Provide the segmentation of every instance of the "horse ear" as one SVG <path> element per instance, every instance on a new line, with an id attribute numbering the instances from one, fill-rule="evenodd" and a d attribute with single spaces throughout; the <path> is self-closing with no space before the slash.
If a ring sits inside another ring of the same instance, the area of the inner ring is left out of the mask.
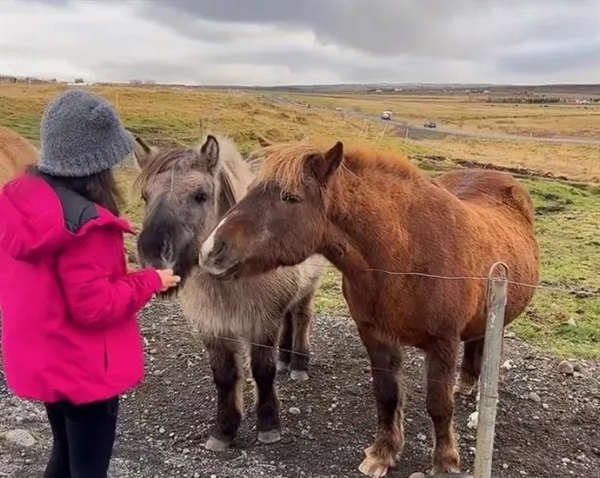
<path id="1" fill-rule="evenodd" d="M 202 166 L 208 173 L 212 174 L 214 173 L 219 162 L 219 154 L 220 150 L 218 141 L 214 136 L 208 135 L 205 141 L 200 150 L 202 162 Z"/>
<path id="2" fill-rule="evenodd" d="M 155 147 L 149 145 L 145 142 L 139 137 L 135 136 L 133 160 L 138 169 L 142 170 L 148 162 L 152 156 L 156 154 L 157 150 Z"/>
<path id="3" fill-rule="evenodd" d="M 341 164 L 344 154 L 342 142 L 338 141 L 334 146 L 322 155 L 315 155 L 310 165 L 313 174 L 319 183 L 323 186 L 327 185 L 332 176 L 337 170 Z"/>

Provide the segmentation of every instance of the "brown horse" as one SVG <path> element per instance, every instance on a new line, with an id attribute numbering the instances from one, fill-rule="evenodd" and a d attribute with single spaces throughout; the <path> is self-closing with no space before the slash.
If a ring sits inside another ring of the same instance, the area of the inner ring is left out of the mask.
<path id="1" fill-rule="evenodd" d="M 367 476 L 382 477 L 403 450 L 403 394 L 400 389 L 401 345 L 418 347 L 426 353 L 427 394 L 426 405 L 434 427 L 433 473 L 460 472 L 460 461 L 453 425 L 454 402 L 453 395 L 454 374 L 461 341 L 466 341 L 460 377 L 460 388 L 470 392 L 480 375 L 486 314 L 486 280 L 477 279 L 451 280 L 426 276 L 485 277 L 492 264 L 500 259 L 509 265 L 513 282 L 537 284 L 539 271 L 539 252 L 533 229 L 534 208 L 528 192 L 509 174 L 492 171 L 464 171 L 448 173 L 433 181 L 407 160 L 382 150 L 346 149 L 340 141 L 327 151 L 306 144 L 276 145 L 264 149 L 265 161 L 254 186 L 223 218 L 200 248 L 201 265 L 211 274 L 233 278 L 253 276 L 286 265 L 297 264 L 316 252 L 325 255 L 343 274 L 343 292 L 370 358 L 378 416 L 378 431 L 373 445 L 366 449 L 360 469 Z M 534 288 L 510 283 L 506 315 L 506 325 L 520 315 L 533 298 Z M 404 275 L 404 271 L 423 274 Z"/>
<path id="2" fill-rule="evenodd" d="M 38 150 L 25 138 L 9 128 L 0 127 L 0 187 L 1 187 L 36 162 L 39 154 Z"/>
<path id="3" fill-rule="evenodd" d="M 162 268 L 173 268 L 182 278 L 179 293 L 185 317 L 202 338 L 208 353 L 218 396 L 216 426 L 206 445 L 211 451 L 224 451 L 235 437 L 241 422 L 244 377 L 242 344 L 249 344 L 251 369 L 256 386 L 258 440 L 264 443 L 272 443 L 281 439 L 280 409 L 274 382 L 276 370 L 290 370 L 292 380 L 308 380 L 309 350 L 309 330 L 312 318 L 312 301 L 328 262 L 321 256 L 315 256 L 300 264 L 235 282 L 222 281 L 203 272 L 198 266 L 198 247 L 230 207 L 243 197 L 254 176 L 232 141 L 227 138 L 208 135 L 203 144 L 192 147 L 183 146 L 163 149 L 148 146 L 138 138 L 134 158 L 141 171 L 136 181 L 146 205 L 143 223 L 138 242 L 138 253 L 141 264 Z M 279 360 L 276 365 L 273 349 L 279 336 Z"/>

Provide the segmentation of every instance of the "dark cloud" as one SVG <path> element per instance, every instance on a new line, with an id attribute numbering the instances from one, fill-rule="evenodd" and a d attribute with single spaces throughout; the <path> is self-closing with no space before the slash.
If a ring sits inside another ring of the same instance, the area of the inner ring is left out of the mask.
<path id="1" fill-rule="evenodd" d="M 311 30 L 323 44 L 335 44 L 371 54 L 394 57 L 406 54 L 463 59 L 482 57 L 499 48 L 527 41 L 547 41 L 584 32 L 599 34 L 599 18 L 598 3 L 593 0 L 527 0 L 518 2 L 501 0 L 403 1 L 371 0 L 320 0 L 314 3 L 303 0 L 205 0 L 196 2 L 184 0 L 145 0 L 140 10 L 143 14 L 160 19 L 186 34 L 196 38 L 203 38 L 204 32 L 197 28 L 188 28 L 192 19 L 200 18 L 225 23 L 270 25 Z M 159 11 L 172 13 L 170 18 L 162 18 Z"/>
<path id="2" fill-rule="evenodd" d="M 419 0 L 132 0 L 92 0 L 80 1 L 29 0 L 25 2 L 1 0 L 4 11 L 16 10 L 20 22 L 40 22 L 40 29 L 51 29 L 40 8 L 62 26 L 59 32 L 38 36 L 20 32 L 6 20 L 1 23 L 10 34 L 3 33 L 3 64 L 24 65 L 23 59 L 44 60 L 40 65 L 69 64 L 69 71 L 81 69 L 104 78 L 149 77 L 158 81 L 214 83 L 272 84 L 285 82 L 495 82 L 499 83 L 588 82 L 600 80 L 600 10 L 598 0 L 451 0 L 441 1 Z M 36 9 L 37 15 L 28 15 L 29 9 Z"/>

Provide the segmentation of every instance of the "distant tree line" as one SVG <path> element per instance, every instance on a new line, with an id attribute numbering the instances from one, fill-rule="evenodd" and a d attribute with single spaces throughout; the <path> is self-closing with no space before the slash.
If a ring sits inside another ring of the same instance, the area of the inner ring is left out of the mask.
<path id="1" fill-rule="evenodd" d="M 574 100 L 568 98 L 551 96 L 518 96 L 514 97 L 488 97 L 485 102 L 494 103 L 539 104 L 545 104 L 568 103 L 577 102 L 575 103 L 588 102 L 590 103 L 595 102 L 600 102 L 600 98 L 594 98 Z"/>
<path id="2" fill-rule="evenodd" d="M 510 97 L 488 98 L 486 102 L 501 103 L 512 103 L 535 104 L 540 104 L 559 103 L 563 100 L 559 97 L 533 96 L 525 96 L 521 97 Z"/>
<path id="3" fill-rule="evenodd" d="M 0 75 L 0 83 L 17 83 L 38 84 L 51 83 L 55 83 L 58 81 L 55 79 L 42 79 L 34 77 L 18 77 L 10 75 Z"/>

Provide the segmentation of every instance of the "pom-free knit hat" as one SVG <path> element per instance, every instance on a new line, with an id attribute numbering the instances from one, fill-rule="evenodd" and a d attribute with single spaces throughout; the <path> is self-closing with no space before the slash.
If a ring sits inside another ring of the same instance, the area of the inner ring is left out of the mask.
<path id="1" fill-rule="evenodd" d="M 37 169 L 50 175 L 62 177 L 83 177 L 92 175 L 114 167 L 133 151 L 134 138 L 123 126 L 116 112 L 111 104 L 98 95 L 82 90 L 71 90 L 56 98 L 45 111 L 41 127 L 41 152 Z"/>

